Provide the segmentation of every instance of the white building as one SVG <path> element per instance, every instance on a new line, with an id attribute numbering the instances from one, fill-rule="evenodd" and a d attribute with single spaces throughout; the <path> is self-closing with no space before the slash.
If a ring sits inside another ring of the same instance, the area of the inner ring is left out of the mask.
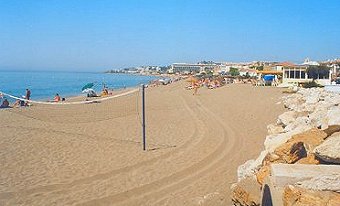
<path id="1" fill-rule="evenodd" d="M 318 62 L 314 61 L 312 61 L 308 58 L 306 58 L 302 65 L 309 66 L 319 66 L 320 64 Z"/>
<path id="2" fill-rule="evenodd" d="M 184 73 L 199 72 L 203 72 L 207 70 L 212 70 L 218 65 L 214 64 L 197 64 L 179 63 L 173 63 L 170 68 L 169 73 Z"/>
<path id="3" fill-rule="evenodd" d="M 296 83 L 296 84 L 309 82 L 313 80 L 312 78 L 308 77 L 307 70 L 308 66 L 304 65 L 296 65 L 298 66 L 290 67 L 283 67 L 283 76 L 282 83 L 285 84 L 292 84 Z M 315 80 L 318 84 L 325 85 L 330 85 L 331 83 L 331 75 L 332 71 L 330 70 L 328 75 L 319 77 Z"/>

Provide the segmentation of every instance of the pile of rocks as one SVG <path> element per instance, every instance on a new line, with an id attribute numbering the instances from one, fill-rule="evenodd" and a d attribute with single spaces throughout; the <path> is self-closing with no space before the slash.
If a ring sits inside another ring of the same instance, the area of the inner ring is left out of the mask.
<path id="1" fill-rule="evenodd" d="M 283 102 L 288 111 L 280 115 L 276 123 L 267 126 L 268 134 L 264 142 L 265 150 L 261 152 L 257 159 L 253 160 L 249 160 L 238 168 L 238 182 L 232 186 L 232 199 L 235 205 L 260 205 L 261 191 L 265 179 L 270 173 L 270 165 L 273 163 L 298 164 L 340 164 L 340 95 L 335 93 L 327 92 L 321 88 L 313 88 L 309 89 L 301 89 L 297 92 L 288 96 L 283 97 Z M 310 187 L 308 183 L 299 184 L 287 186 L 284 192 L 284 200 L 286 205 L 294 205 L 298 204 L 303 205 L 303 203 L 296 201 L 304 200 L 307 198 L 301 198 L 301 195 L 315 196 L 315 200 L 321 192 L 327 192 L 328 201 L 316 203 L 316 205 L 330 205 L 329 202 L 340 200 L 340 173 L 334 181 L 337 182 L 336 186 L 324 184 L 322 188 Z M 318 177 L 319 182 L 323 181 L 332 177 Z M 295 197 L 300 194 L 300 198 Z"/>

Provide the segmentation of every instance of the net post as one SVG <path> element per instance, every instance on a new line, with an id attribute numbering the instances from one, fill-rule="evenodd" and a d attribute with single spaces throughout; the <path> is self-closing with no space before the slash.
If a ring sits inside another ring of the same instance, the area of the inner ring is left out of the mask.
<path id="1" fill-rule="evenodd" d="M 142 131 L 143 145 L 143 149 L 145 152 L 146 148 L 146 135 L 145 120 L 145 86 L 146 85 L 142 84 Z"/>

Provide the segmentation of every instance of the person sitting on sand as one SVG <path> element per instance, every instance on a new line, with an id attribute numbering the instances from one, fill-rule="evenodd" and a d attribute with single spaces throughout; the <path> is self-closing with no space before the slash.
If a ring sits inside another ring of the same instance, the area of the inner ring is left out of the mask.
<path id="1" fill-rule="evenodd" d="M 13 103 L 13 107 L 16 107 L 27 106 L 25 102 L 25 101 L 20 100 L 16 100 L 14 104 Z"/>
<path id="2" fill-rule="evenodd" d="M 61 99 L 58 93 L 57 93 L 54 98 L 54 102 L 60 102 L 61 100 Z"/>
<path id="3" fill-rule="evenodd" d="M 106 87 L 104 87 L 102 91 L 101 96 L 107 96 L 109 93 Z"/>
<path id="4" fill-rule="evenodd" d="M 6 99 L 5 98 L 0 106 L 0 108 L 9 108 L 10 107 L 9 104 L 8 100 Z"/>

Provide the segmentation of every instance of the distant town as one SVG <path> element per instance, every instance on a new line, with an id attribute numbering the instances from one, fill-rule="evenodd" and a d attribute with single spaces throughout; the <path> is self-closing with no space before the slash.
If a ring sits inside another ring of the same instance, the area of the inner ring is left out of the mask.
<path id="1" fill-rule="evenodd" d="M 105 72 L 108 73 L 123 73 L 134 74 L 149 75 L 172 74 L 195 74 L 199 73 L 216 75 L 221 74 L 229 75 L 234 76 L 257 76 L 260 70 L 266 73 L 270 73 L 272 70 L 276 75 L 275 71 L 279 72 L 283 72 L 284 68 L 289 69 L 293 69 L 311 66 L 323 66 L 329 68 L 334 76 L 338 76 L 340 67 L 340 58 L 332 60 L 322 61 L 313 61 L 308 58 L 306 58 L 301 64 L 297 64 L 289 62 L 260 61 L 244 62 L 223 62 L 203 61 L 196 63 L 174 63 L 170 65 L 166 66 L 143 66 L 133 67 L 118 69 L 112 69 Z"/>

